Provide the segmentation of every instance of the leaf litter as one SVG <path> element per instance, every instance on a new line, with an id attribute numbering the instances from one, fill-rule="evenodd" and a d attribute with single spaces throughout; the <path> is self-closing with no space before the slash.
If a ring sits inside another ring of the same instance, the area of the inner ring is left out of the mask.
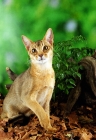
<path id="1" fill-rule="evenodd" d="M 34 115 L 29 118 L 29 120 L 24 119 L 24 124 L 20 122 L 15 122 L 15 124 L 7 124 L 7 120 L 4 120 L 0 119 L 0 140 L 96 140 L 96 105 L 94 105 L 90 107 L 86 106 L 82 106 L 71 111 L 71 113 L 65 118 L 63 118 L 62 112 L 63 112 L 65 107 L 65 103 L 61 103 L 53 102 L 51 104 L 51 114 L 50 118 L 52 126 L 56 128 L 57 128 L 57 132 L 53 133 L 49 133 L 44 130 L 40 125 L 38 118 Z M 3 99 L 2 99 L 0 95 L 0 115 L 2 111 L 2 109 Z"/>

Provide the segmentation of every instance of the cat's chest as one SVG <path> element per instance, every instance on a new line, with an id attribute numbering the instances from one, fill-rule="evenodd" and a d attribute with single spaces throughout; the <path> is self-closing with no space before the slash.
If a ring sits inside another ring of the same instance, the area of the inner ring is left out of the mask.
<path id="1" fill-rule="evenodd" d="M 40 88 L 40 91 L 43 87 L 47 86 L 45 87 L 49 87 L 54 88 L 55 80 L 55 78 L 54 71 L 50 72 L 49 70 L 49 72 L 45 73 L 47 72 L 43 73 L 36 75 L 36 77 L 34 79 L 34 85 L 38 87 L 39 90 Z"/>
<path id="2" fill-rule="evenodd" d="M 43 74 L 41 77 L 38 81 L 39 85 L 41 85 L 41 87 L 46 87 L 44 86 L 54 88 L 55 80 L 54 75 L 52 74 L 47 74 L 43 76 Z"/>
<path id="3" fill-rule="evenodd" d="M 43 106 L 46 102 L 48 98 L 48 96 L 51 96 L 48 94 L 52 94 L 52 91 L 54 91 L 50 88 L 45 86 L 44 88 L 39 91 L 36 99 L 41 106 Z M 50 93 L 50 91 L 51 91 L 51 92 Z"/>

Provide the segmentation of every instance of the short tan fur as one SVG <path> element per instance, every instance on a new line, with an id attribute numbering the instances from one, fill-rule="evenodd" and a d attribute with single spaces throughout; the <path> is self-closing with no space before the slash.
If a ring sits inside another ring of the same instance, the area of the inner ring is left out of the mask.
<path id="1" fill-rule="evenodd" d="M 53 33 L 51 28 L 49 28 L 46 33 L 43 39 L 39 41 L 34 42 L 29 39 L 25 36 L 22 36 L 22 39 L 26 49 L 29 55 L 31 62 L 31 66 L 23 73 L 18 76 L 13 83 L 9 91 L 4 100 L 3 106 L 3 110 L 1 116 L 2 119 L 6 118 L 10 119 L 15 117 L 19 115 L 19 114 L 23 114 L 27 116 L 29 116 L 33 113 L 35 113 L 37 116 L 40 122 L 41 126 L 45 128 L 48 131 L 55 131 L 56 129 L 51 126 L 50 121 L 50 102 L 52 95 L 54 87 L 55 81 L 55 76 L 54 71 L 52 67 L 53 49 L 53 40 L 54 38 Z"/>

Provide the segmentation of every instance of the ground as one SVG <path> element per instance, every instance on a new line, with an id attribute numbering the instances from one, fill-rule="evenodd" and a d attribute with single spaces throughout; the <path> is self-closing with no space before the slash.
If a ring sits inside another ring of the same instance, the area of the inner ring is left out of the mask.
<path id="1" fill-rule="evenodd" d="M 5 122 L 8 120 L 0 120 L 0 140 L 96 140 L 96 105 L 89 106 L 83 105 L 79 106 L 75 106 L 69 115 L 64 119 L 63 116 L 64 110 L 66 103 L 62 102 L 58 103 L 57 101 L 52 101 L 51 104 L 51 115 L 50 117 L 52 126 L 53 126 L 57 128 L 57 132 L 53 133 L 47 133 L 40 125 L 38 119 L 35 115 L 31 116 L 29 120 L 27 119 L 25 119 L 22 123 L 18 121 L 13 124 L 11 123 L 9 124 Z M 3 100 L 3 99 L 0 95 L 0 113 L 1 115 Z M 24 123 L 25 122 L 27 123 Z"/>

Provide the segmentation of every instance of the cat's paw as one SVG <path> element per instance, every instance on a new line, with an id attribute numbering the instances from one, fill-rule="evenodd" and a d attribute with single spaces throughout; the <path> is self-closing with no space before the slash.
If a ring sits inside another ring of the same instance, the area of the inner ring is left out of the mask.
<path id="1" fill-rule="evenodd" d="M 47 130 L 48 133 L 53 133 L 57 132 L 57 129 L 53 127 L 49 127 Z"/>

